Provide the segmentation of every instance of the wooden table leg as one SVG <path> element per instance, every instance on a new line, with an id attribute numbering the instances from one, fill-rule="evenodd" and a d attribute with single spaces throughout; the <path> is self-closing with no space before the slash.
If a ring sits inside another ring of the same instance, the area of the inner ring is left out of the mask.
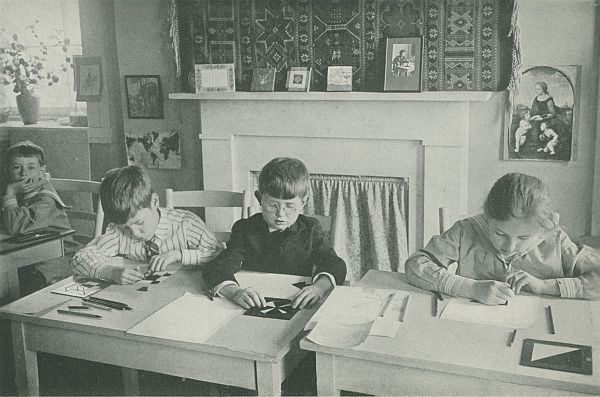
<path id="1" fill-rule="evenodd" d="M 10 301 L 16 300 L 20 298 L 20 287 L 18 275 L 18 268 L 11 268 L 6 270 L 6 275 L 8 279 L 8 285 Z"/>
<path id="2" fill-rule="evenodd" d="M 330 354 L 327 354 L 316 352 L 316 365 L 317 387 L 317 396 L 340 396 L 340 390 L 336 388 L 335 381 L 334 360 L 334 356 Z"/>
<path id="3" fill-rule="evenodd" d="M 12 322 L 11 327 L 14 353 L 15 369 L 15 381 L 17 388 L 18 395 L 31 396 L 39 396 L 40 392 L 39 387 L 37 352 L 28 350 L 26 346 L 24 331 L 24 324 L 20 322 Z"/>
<path id="4" fill-rule="evenodd" d="M 121 369 L 123 378 L 124 388 L 124 394 L 128 396 L 139 396 L 140 392 L 138 374 L 138 370 L 130 368 L 122 367 Z"/>
<path id="5" fill-rule="evenodd" d="M 256 382 L 256 388 L 258 396 L 281 396 L 281 385 L 282 381 L 281 376 L 281 369 L 280 365 L 271 363 L 255 362 Z"/>

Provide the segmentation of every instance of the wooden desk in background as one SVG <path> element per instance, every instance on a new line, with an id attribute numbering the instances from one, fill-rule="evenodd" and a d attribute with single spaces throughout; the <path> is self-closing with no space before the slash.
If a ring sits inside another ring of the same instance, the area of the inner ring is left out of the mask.
<path id="1" fill-rule="evenodd" d="M 75 232 L 74 230 L 58 228 L 59 227 L 49 227 L 48 230 L 52 229 L 58 232 L 56 235 L 41 240 L 33 241 L 26 243 L 11 243 L 3 240 L 11 237 L 0 229 L 0 302 L 11 301 L 20 298 L 20 289 L 18 275 L 18 269 L 38 262 L 63 256 L 63 238 Z"/>
<path id="2" fill-rule="evenodd" d="M 236 315 L 203 343 L 190 343 L 130 334 L 125 331 L 187 292 L 201 295 L 203 288 L 201 271 L 182 269 L 155 285 L 150 285 L 148 292 L 137 291 L 140 285 L 113 285 L 93 295 L 130 304 L 133 310 L 105 312 L 96 309 L 95 313 L 103 315 L 103 319 L 89 319 L 57 314 L 54 305 L 71 300 L 72 305 L 81 302 L 78 298 L 54 294 L 50 292 L 71 280 L 66 280 L 23 298 L 0 309 L 0 316 L 11 321 L 19 395 L 39 395 L 37 352 L 43 352 L 110 364 L 124 367 L 126 394 L 137 394 L 138 388 L 135 372 L 127 369 L 137 369 L 256 390 L 259 395 L 280 395 L 282 382 L 305 353 L 299 349 L 300 333 L 316 309 L 300 310 L 290 321 Z M 289 275 L 297 281 L 307 279 Z M 263 274 L 261 278 L 268 280 L 269 274 Z"/>
<path id="3" fill-rule="evenodd" d="M 304 337 L 300 343 L 301 348 L 316 352 L 318 395 L 338 395 L 341 390 L 380 395 L 568 395 L 580 393 L 600 394 L 600 302 L 542 297 L 538 315 L 531 329 L 519 330 L 511 347 L 506 346 L 512 329 L 440 319 L 431 315 L 432 294 L 407 284 L 402 273 L 394 273 L 371 270 L 356 286 L 408 290 L 411 296 L 404 320 L 395 338 L 368 337 L 364 344 L 353 348 L 335 348 L 317 345 Z M 591 345 L 593 350 L 593 375 L 584 375 L 529 367 L 519 366 L 522 344 L 524 338 L 529 338 Z M 551 303 L 556 330 L 556 335 L 549 335 L 544 308 Z"/>

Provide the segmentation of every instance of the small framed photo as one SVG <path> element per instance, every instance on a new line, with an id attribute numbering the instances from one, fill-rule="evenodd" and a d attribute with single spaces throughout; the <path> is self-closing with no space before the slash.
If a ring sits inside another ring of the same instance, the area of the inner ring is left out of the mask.
<path id="1" fill-rule="evenodd" d="M 74 56 L 73 60 L 74 64 L 74 72 L 76 95 L 76 101 L 99 102 L 101 98 L 103 82 L 102 73 L 102 61 L 100 57 Z"/>
<path id="2" fill-rule="evenodd" d="M 328 66 L 327 83 L 327 91 L 352 91 L 352 66 Z"/>
<path id="3" fill-rule="evenodd" d="M 273 92 L 274 90 L 276 68 L 254 68 L 251 86 L 251 91 L 256 92 Z"/>
<path id="4" fill-rule="evenodd" d="M 386 41 L 386 57 L 385 68 L 384 91 L 421 92 L 421 73 L 423 46 L 423 41 L 422 37 L 415 37 L 413 38 L 388 38 Z"/>
<path id="5" fill-rule="evenodd" d="M 309 67 L 291 67 L 288 72 L 286 84 L 288 91 L 308 92 L 310 88 L 311 70 Z"/>
<path id="6" fill-rule="evenodd" d="M 160 76 L 156 75 L 125 75 L 125 83 L 127 102 L 128 117 L 131 119 L 163 119 L 163 109 L 162 94 Z"/>
<path id="7" fill-rule="evenodd" d="M 196 93 L 208 93 L 231 92 L 235 92 L 235 82 L 234 64 L 195 64 L 195 83 Z"/>

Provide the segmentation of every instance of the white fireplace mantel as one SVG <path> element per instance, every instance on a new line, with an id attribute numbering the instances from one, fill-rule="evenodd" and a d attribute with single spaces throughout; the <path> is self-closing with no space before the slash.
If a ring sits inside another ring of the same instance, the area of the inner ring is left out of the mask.
<path id="1" fill-rule="evenodd" d="M 250 186 L 250 171 L 257 171 L 272 158 L 280 156 L 297 157 L 304 161 L 310 172 L 326 174 L 383 176 L 409 178 L 409 212 L 408 217 L 409 251 L 417 249 L 434 234 L 438 234 L 438 208 L 445 207 L 456 213 L 467 213 L 469 104 L 474 101 L 486 101 L 491 98 L 492 92 L 434 92 L 412 93 L 334 92 L 234 92 L 234 93 L 200 94 L 175 93 L 168 95 L 171 100 L 198 100 L 201 120 L 198 131 L 202 144 L 204 188 L 208 190 L 244 190 Z M 234 215 L 207 211 L 207 221 L 227 229 L 234 222 Z"/>

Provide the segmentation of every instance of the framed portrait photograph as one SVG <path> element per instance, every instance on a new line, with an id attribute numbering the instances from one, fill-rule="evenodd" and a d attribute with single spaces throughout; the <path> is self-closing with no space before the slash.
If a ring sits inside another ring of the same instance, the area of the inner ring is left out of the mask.
<path id="1" fill-rule="evenodd" d="M 505 131 L 504 160 L 570 161 L 572 158 L 572 150 L 576 136 L 574 121 L 578 119 L 577 115 L 579 106 L 581 66 L 568 65 L 570 66 L 524 66 L 517 85 L 509 117 L 506 124 Z"/>
<path id="2" fill-rule="evenodd" d="M 163 119 L 163 109 L 162 94 L 160 76 L 156 75 L 124 75 L 125 83 L 127 103 L 128 118 L 133 119 Z"/>
<path id="3" fill-rule="evenodd" d="M 386 55 L 385 68 L 384 91 L 417 92 L 421 92 L 421 76 L 423 45 L 423 41 L 421 37 L 416 37 L 412 38 L 388 38 L 386 41 Z"/>
<path id="4" fill-rule="evenodd" d="M 251 91 L 256 92 L 273 92 L 274 89 L 276 70 L 275 68 L 254 68 L 253 73 L 251 85 Z"/>
<path id="5" fill-rule="evenodd" d="M 309 67 L 290 67 L 287 77 L 286 86 L 288 91 L 308 92 L 310 88 L 311 70 Z"/>
<path id="6" fill-rule="evenodd" d="M 235 92 L 235 82 L 234 64 L 195 64 L 195 83 L 196 93 L 208 93 L 231 92 Z"/>
<path id="7" fill-rule="evenodd" d="M 73 60 L 76 95 L 76 101 L 99 102 L 101 98 L 103 82 L 102 73 L 102 61 L 100 57 L 74 56 Z"/>
<path id="8" fill-rule="evenodd" d="M 328 66 L 327 83 L 327 91 L 333 92 L 338 91 L 352 91 L 352 82 L 353 70 L 352 66 Z"/>

